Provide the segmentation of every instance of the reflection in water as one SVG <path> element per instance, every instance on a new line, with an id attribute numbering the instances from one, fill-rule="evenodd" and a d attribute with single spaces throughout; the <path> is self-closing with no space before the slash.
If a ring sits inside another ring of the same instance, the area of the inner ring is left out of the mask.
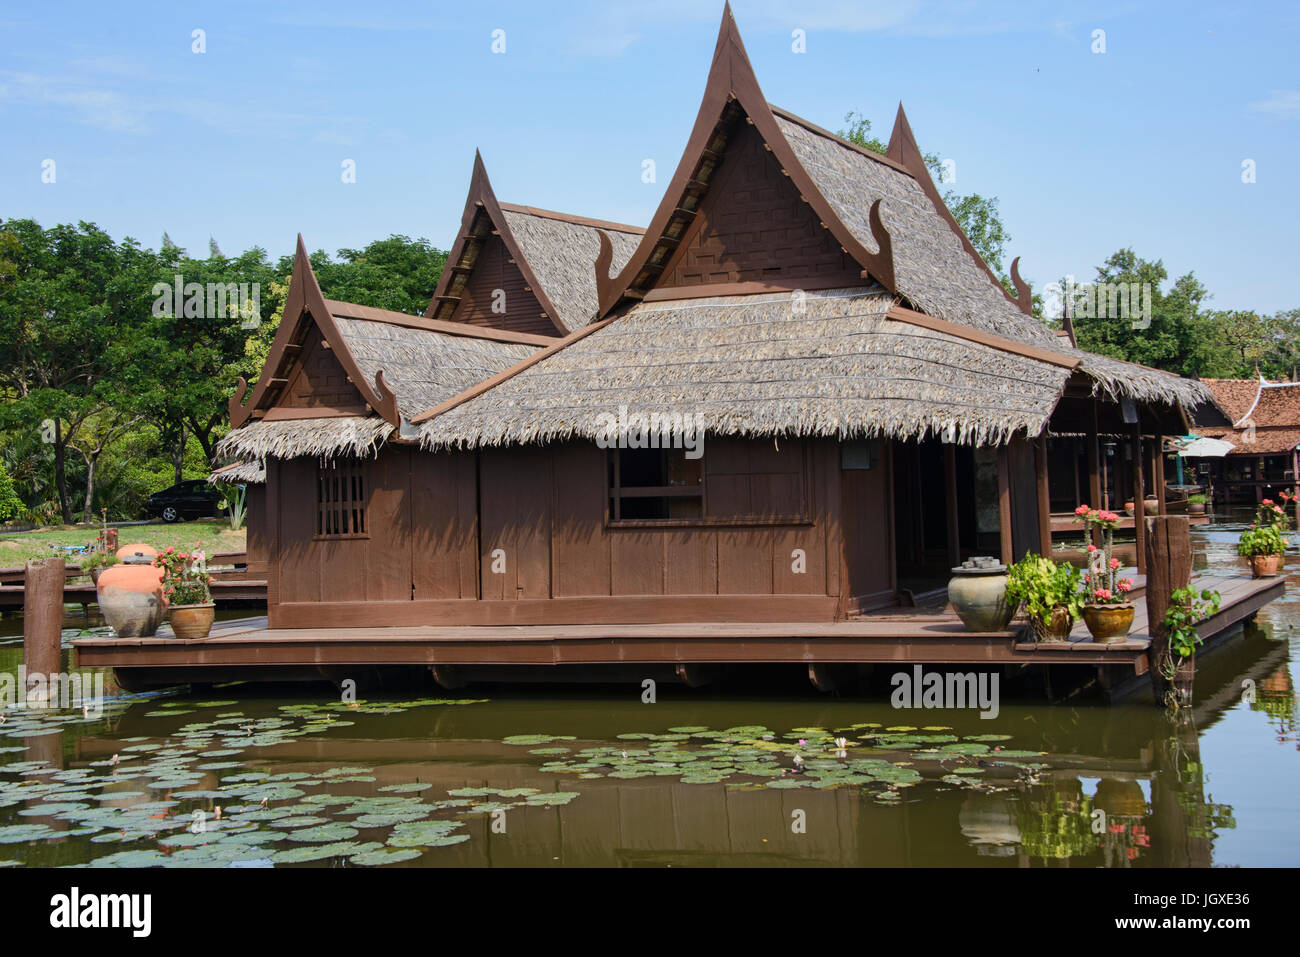
<path id="1" fill-rule="evenodd" d="M 834 698 L 756 686 L 716 696 L 661 686 L 658 704 L 643 705 L 637 688 L 474 688 L 486 701 L 462 704 L 442 700 L 342 705 L 328 688 L 254 691 L 237 685 L 199 694 L 122 698 L 97 722 L 76 711 L 35 715 L 9 709 L 0 730 L 0 865 L 58 865 L 109 862 L 125 865 L 609 866 L 618 865 L 1133 867 L 1300 863 L 1293 802 L 1298 772 L 1294 672 L 1288 636 L 1300 613 L 1294 592 L 1262 613 L 1239 640 L 1198 660 L 1195 706 L 1172 717 L 1148 705 L 1044 704 L 1035 699 L 1005 702 L 997 721 L 966 712 L 925 711 L 921 728 L 883 700 Z M 1230 542 L 1199 535 L 1198 559 L 1213 569 L 1233 566 Z M 0 644 L 0 669 L 16 669 L 21 647 Z"/>

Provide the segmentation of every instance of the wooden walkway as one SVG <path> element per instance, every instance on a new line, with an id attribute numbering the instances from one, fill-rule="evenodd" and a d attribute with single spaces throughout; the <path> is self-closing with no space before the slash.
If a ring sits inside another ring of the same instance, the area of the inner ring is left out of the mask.
<path id="1" fill-rule="evenodd" d="M 274 668 L 352 666 L 435 666 L 792 663 L 1050 664 L 1126 665 L 1139 675 L 1148 670 L 1145 600 L 1140 597 L 1133 632 L 1127 642 L 1094 644 L 1081 624 L 1067 643 L 1033 643 L 1019 621 L 1008 631 L 980 634 L 967 632 L 954 615 L 892 612 L 836 622 L 641 624 L 269 629 L 265 617 L 219 623 L 207 639 L 177 640 L 165 626 L 156 637 L 142 639 L 90 638 L 74 641 L 80 666 L 155 669 Z M 1200 628 L 1207 638 L 1222 633 L 1283 593 L 1285 580 L 1235 577 L 1198 577 L 1196 586 L 1218 589 L 1223 595 L 1222 611 Z"/>

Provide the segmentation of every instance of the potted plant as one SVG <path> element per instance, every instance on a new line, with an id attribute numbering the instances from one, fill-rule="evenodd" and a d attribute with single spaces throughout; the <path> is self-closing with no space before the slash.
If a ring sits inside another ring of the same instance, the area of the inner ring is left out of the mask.
<path id="1" fill-rule="evenodd" d="M 79 562 L 82 574 L 89 576 L 94 584 L 98 584 L 100 574 L 107 568 L 120 562 L 115 554 L 103 551 L 95 551 Z"/>
<path id="2" fill-rule="evenodd" d="M 1195 493 L 1188 496 L 1187 501 L 1189 515 L 1201 515 L 1205 514 L 1208 501 L 1208 496 L 1203 493 Z"/>
<path id="3" fill-rule="evenodd" d="M 1099 550 L 1095 544 L 1088 544 L 1089 567 L 1083 578 L 1084 586 L 1083 618 L 1094 640 L 1100 644 L 1125 640 L 1135 616 L 1135 607 L 1129 596 L 1133 583 L 1132 579 L 1117 577 L 1121 562 L 1113 556 L 1113 534 L 1121 519 L 1118 515 L 1108 511 L 1092 509 L 1083 504 L 1076 511 L 1077 521 L 1081 522 L 1090 538 L 1093 530 L 1101 531 L 1103 546 Z"/>
<path id="4" fill-rule="evenodd" d="M 1190 704 L 1194 674 L 1194 653 L 1201 639 L 1196 627 L 1198 623 L 1217 613 L 1220 606 L 1221 596 L 1219 592 L 1205 589 L 1198 592 L 1190 588 L 1173 589 L 1164 621 L 1167 637 L 1167 646 L 1159 665 L 1163 676 L 1173 685 L 1166 695 L 1166 704 L 1174 709 Z"/>
<path id="5" fill-rule="evenodd" d="M 1286 549 L 1286 541 L 1277 525 L 1253 525 L 1243 532 L 1237 545 L 1237 551 L 1239 555 L 1247 558 L 1254 578 L 1271 577 L 1279 574 L 1282 558 Z"/>
<path id="6" fill-rule="evenodd" d="M 1057 562 L 1031 552 L 1008 569 L 1007 596 L 1009 605 L 1024 608 L 1036 641 L 1066 641 L 1074 624 L 1082 612 L 1082 598 L 1080 593 L 1081 571 L 1066 562 Z"/>
<path id="7" fill-rule="evenodd" d="M 1124 506 L 1125 511 L 1128 516 L 1133 517 L 1135 516 L 1135 503 L 1132 501 L 1127 501 Z"/>
<path id="8" fill-rule="evenodd" d="M 199 549 L 192 553 L 179 551 L 170 545 L 154 559 L 154 564 L 163 571 L 163 593 L 169 605 L 169 618 L 176 638 L 193 639 L 207 637 L 214 619 L 215 605 L 211 598 L 211 578 L 206 570 L 204 553 Z"/>

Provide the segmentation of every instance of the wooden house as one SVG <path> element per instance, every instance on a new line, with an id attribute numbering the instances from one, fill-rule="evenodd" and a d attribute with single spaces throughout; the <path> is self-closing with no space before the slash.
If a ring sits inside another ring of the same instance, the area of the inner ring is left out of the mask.
<path id="1" fill-rule="evenodd" d="M 1018 296 L 1009 296 L 945 207 L 900 105 L 886 156 L 860 147 L 766 102 L 727 9 L 693 130 L 653 220 L 645 230 L 497 202 L 479 157 L 448 267 L 423 318 L 327 300 L 315 281 L 301 239 L 284 318 L 260 380 L 237 389 L 223 451 L 266 476 L 259 537 L 265 542 L 270 630 L 394 626 L 532 626 L 733 622 L 838 622 L 912 601 L 946 582 L 950 566 L 975 553 L 1013 558 L 1052 547 L 1048 436 L 1070 439 L 1083 501 L 1099 501 L 1101 439 L 1111 435 L 1139 459 L 1187 426 L 1187 411 L 1210 398 L 1200 383 L 1086 352 L 1030 314 L 1030 291 L 1012 265 Z M 646 423 L 703 423 L 703 445 L 656 447 Z"/>
<path id="2" fill-rule="evenodd" d="M 1281 490 L 1300 495 L 1300 382 L 1287 381 L 1271 382 L 1261 376 L 1255 379 L 1207 379 L 1203 382 L 1212 392 L 1217 406 L 1226 416 L 1230 426 L 1221 426 L 1210 417 L 1198 418 L 1195 431 L 1197 435 L 1229 442 L 1233 447 L 1222 456 L 1190 459 L 1196 470 L 1191 480 L 1209 489 L 1217 506 L 1246 505 L 1252 508 L 1265 498 L 1275 498 Z"/>

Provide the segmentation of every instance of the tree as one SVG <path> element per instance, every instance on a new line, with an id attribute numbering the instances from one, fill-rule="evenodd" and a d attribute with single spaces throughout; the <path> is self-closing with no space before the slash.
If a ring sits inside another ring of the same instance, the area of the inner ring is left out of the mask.
<path id="1" fill-rule="evenodd" d="M 0 460 L 0 521 L 9 521 L 19 514 L 24 508 L 24 504 L 16 491 L 11 477 L 4 463 Z"/>
<path id="2" fill-rule="evenodd" d="M 339 260 L 333 260 L 323 251 L 317 251 L 309 257 L 322 291 L 328 298 L 418 315 L 427 308 L 447 260 L 447 252 L 434 247 L 424 238 L 413 240 L 403 235 L 393 235 L 385 239 L 372 242 L 361 250 L 339 249 Z M 292 270 L 292 255 L 280 259 L 280 272 L 288 276 Z"/>
<path id="3" fill-rule="evenodd" d="M 941 192 L 943 202 L 984 260 L 999 278 L 1006 290 L 1014 295 L 1015 291 L 1003 268 L 1005 249 L 1011 238 L 1000 218 L 998 198 L 973 194 L 963 196 L 950 188 Z M 839 135 L 857 145 L 883 155 L 887 154 L 887 144 L 871 134 L 872 125 L 869 119 L 853 110 L 845 115 L 846 129 L 839 130 Z M 924 153 L 924 159 L 936 184 L 942 185 L 946 179 L 942 160 L 937 153 Z"/>

